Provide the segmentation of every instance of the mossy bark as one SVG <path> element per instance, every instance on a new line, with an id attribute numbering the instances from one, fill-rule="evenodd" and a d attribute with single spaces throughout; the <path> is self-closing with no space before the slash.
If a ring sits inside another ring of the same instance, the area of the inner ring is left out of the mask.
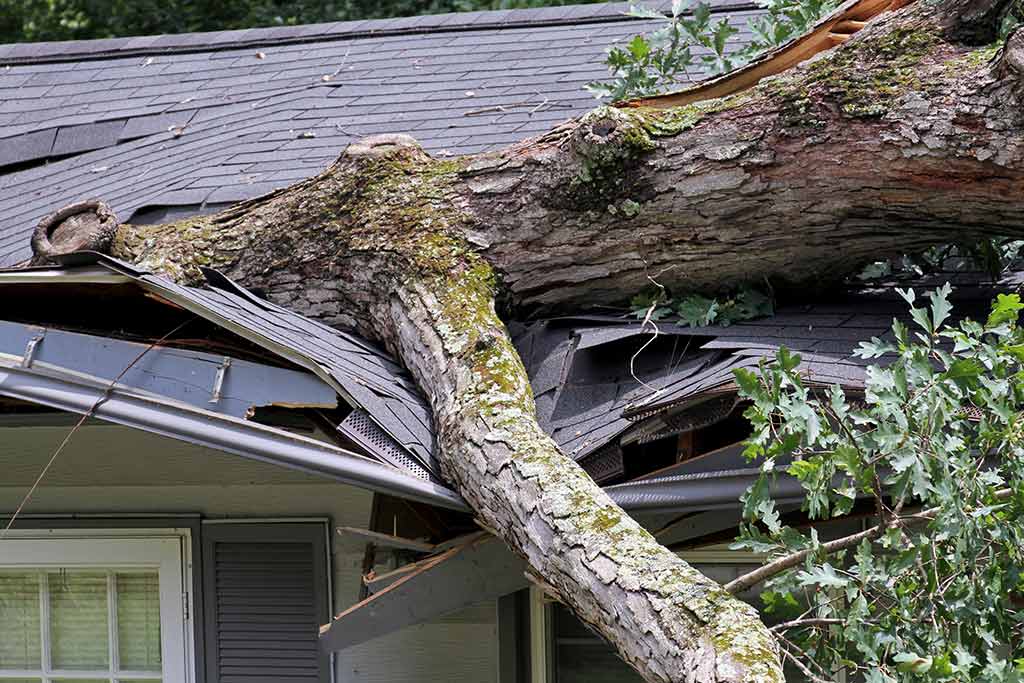
<path id="1" fill-rule="evenodd" d="M 115 240 L 115 254 L 184 282 L 198 281 L 198 266 L 213 266 L 285 306 L 375 338 L 390 348 L 412 372 L 433 407 L 444 471 L 488 527 L 494 530 L 649 682 L 782 682 L 776 643 L 754 612 L 662 547 L 613 503 L 537 425 L 528 377 L 494 308 L 566 310 L 627 300 L 656 274 L 661 284 L 688 289 L 715 289 L 764 278 L 814 284 L 846 273 L 864 260 L 977 234 L 1024 234 L 1024 152 L 1020 41 L 993 63 L 975 56 L 985 47 L 955 42 L 943 11 L 955 3 L 918 3 L 901 12 L 882 16 L 845 45 L 736 97 L 668 111 L 604 108 L 502 152 L 450 161 L 431 160 L 409 137 L 374 138 L 352 146 L 322 175 L 219 214 L 161 226 L 122 226 Z"/>

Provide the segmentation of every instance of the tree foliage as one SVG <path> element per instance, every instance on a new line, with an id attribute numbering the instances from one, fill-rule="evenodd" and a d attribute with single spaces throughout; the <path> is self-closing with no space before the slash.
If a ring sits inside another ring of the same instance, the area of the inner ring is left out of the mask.
<path id="1" fill-rule="evenodd" d="M 647 35 L 636 35 L 625 47 L 611 46 L 607 52 L 606 62 L 613 77 L 610 82 L 591 82 L 586 88 L 599 97 L 607 97 L 617 100 L 654 94 L 669 90 L 677 83 L 689 80 L 689 71 L 698 64 L 706 73 L 718 74 L 732 70 L 742 58 L 729 50 L 728 40 L 739 31 L 724 18 L 713 22 L 710 6 L 702 2 L 692 7 L 689 0 L 673 0 L 670 15 L 643 6 L 633 5 L 626 14 L 633 17 L 661 22 L 662 26 Z"/>
<path id="2" fill-rule="evenodd" d="M 752 287 L 747 287 L 729 296 L 710 297 L 700 294 L 689 294 L 682 296 L 672 296 L 660 289 L 640 293 L 631 299 L 631 312 L 636 318 L 655 321 L 674 317 L 679 326 L 699 327 L 713 325 L 728 326 L 736 322 L 773 315 L 774 303 L 772 296 Z"/>
<path id="3" fill-rule="evenodd" d="M 588 89 L 597 96 L 618 100 L 655 95 L 684 85 L 696 76 L 724 74 L 749 61 L 765 50 L 784 43 L 807 30 L 820 18 L 836 7 L 836 0 L 757 0 L 765 12 L 747 23 L 752 40 L 739 49 L 728 41 L 740 31 L 726 19 L 713 20 L 711 6 L 704 1 L 693 5 L 691 0 L 673 0 L 669 15 L 640 5 L 630 6 L 629 16 L 661 22 L 661 26 L 649 33 L 635 36 L 624 46 L 610 46 L 605 59 L 612 79 L 588 84 Z"/>
<path id="4" fill-rule="evenodd" d="M 903 681 L 1013 682 L 1024 680 L 1024 611 L 1020 606 L 1024 575 L 1024 331 L 1016 322 L 1024 305 L 1017 294 L 999 295 L 983 324 L 966 318 L 954 324 L 948 284 L 923 305 L 912 290 L 900 291 L 910 307 L 911 325 L 894 321 L 891 337 L 862 343 L 856 355 L 877 361 L 866 370 L 866 389 L 862 401 L 851 400 L 837 385 L 826 391 L 806 385 L 801 376 L 800 356 L 784 349 L 754 372 L 737 371 L 741 394 L 752 402 L 746 414 L 754 426 L 745 453 L 761 462 L 761 477 L 744 498 L 745 523 L 737 546 L 782 557 L 755 579 L 767 579 L 766 606 L 786 622 L 776 629 L 787 652 L 814 680 L 831 680 L 840 669 L 868 683 Z M 814 532 L 787 525 L 769 494 L 771 481 L 783 471 L 798 479 L 805 493 L 803 508 L 812 520 L 822 521 L 851 513 L 859 502 L 871 501 L 872 523 L 863 533 L 825 543 Z"/>
<path id="5" fill-rule="evenodd" d="M 0 0 L 0 43 L 104 38 L 122 36 L 221 30 L 415 15 L 489 9 L 506 9 L 552 5 L 577 4 L 594 0 L 378 0 L 224 0 L 217 2 L 195 2 L 191 0 Z"/>
<path id="6" fill-rule="evenodd" d="M 693 0 L 673 0 L 669 14 L 641 5 L 631 5 L 627 14 L 636 18 L 657 21 L 662 25 L 647 34 L 638 34 L 623 46 L 613 45 L 608 48 L 605 62 L 609 69 L 610 80 L 589 83 L 587 87 L 596 96 L 619 100 L 651 96 L 677 89 L 703 77 L 724 74 L 752 60 L 763 52 L 783 44 L 807 31 L 819 20 L 834 10 L 839 4 L 838 0 L 756 0 L 764 12 L 746 23 L 751 39 L 743 46 L 730 45 L 728 41 L 740 31 L 725 19 L 714 21 L 710 5 L 702 1 L 693 4 Z M 1001 41 L 1021 22 L 1024 7 L 1014 7 L 1002 20 Z"/>

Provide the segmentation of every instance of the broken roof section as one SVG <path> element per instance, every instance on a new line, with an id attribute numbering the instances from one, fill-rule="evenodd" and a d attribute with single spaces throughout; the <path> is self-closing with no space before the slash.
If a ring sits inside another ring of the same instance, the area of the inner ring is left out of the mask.
<path id="1" fill-rule="evenodd" d="M 741 415 L 745 406 L 739 400 L 733 371 L 740 368 L 755 369 L 764 358 L 773 358 L 782 346 L 802 355 L 801 370 L 808 385 L 841 387 L 854 397 L 863 393 L 867 364 L 886 362 L 886 358 L 868 360 L 852 356 L 861 342 L 876 337 L 892 340 L 891 326 L 894 318 L 909 323 L 908 306 L 889 289 L 883 292 L 835 294 L 833 302 L 783 307 L 775 315 L 726 326 L 682 327 L 669 319 L 646 325 L 622 317 L 593 316 L 547 320 L 513 328 L 514 339 L 531 376 L 540 422 L 565 452 L 571 454 L 599 483 L 612 484 L 647 475 L 649 471 L 738 443 L 749 435 L 749 426 Z M 957 313 L 984 319 L 994 292 L 990 286 L 977 286 L 978 274 L 967 275 L 958 297 Z M 695 434 L 699 442 L 681 447 L 678 437 Z"/>
<path id="2" fill-rule="evenodd" d="M 75 200 L 99 197 L 112 206 L 122 222 L 155 222 L 208 211 L 279 188 L 319 173 L 354 139 L 381 133 L 411 133 L 432 155 L 463 154 L 499 148 L 549 130 L 554 124 L 585 112 L 595 103 L 583 84 L 607 77 L 603 50 L 651 28 L 654 22 L 624 17 L 625 3 L 469 13 L 185 35 L 0 46 L 0 267 L 27 260 L 30 229 L 46 214 Z M 741 30 L 731 41 L 737 49 L 748 42 L 747 19 L 761 11 L 751 1 L 712 0 L 713 11 Z"/>
<path id="3" fill-rule="evenodd" d="M 855 392 L 863 388 L 864 365 L 851 355 L 860 341 L 886 334 L 894 314 L 902 313 L 894 303 L 888 316 L 868 301 L 854 301 L 844 304 L 783 309 L 774 317 L 722 327 L 688 328 L 669 321 L 658 322 L 657 328 L 632 320 L 603 316 L 560 319 L 535 323 L 517 333 L 516 342 L 531 376 L 541 423 L 564 449 L 580 462 L 597 481 L 611 483 L 643 472 L 630 468 L 631 458 L 666 467 L 678 454 L 675 439 L 683 434 L 694 433 L 719 425 L 720 439 L 698 447 L 698 451 L 711 450 L 746 438 L 733 373 L 738 368 L 754 368 L 764 356 L 772 357 L 782 345 L 802 352 L 809 382 L 825 385 L 836 383 Z"/>
<path id="4" fill-rule="evenodd" d="M 616 483 L 674 463 L 677 457 L 676 437 L 720 425 L 724 433 L 718 440 L 702 444 L 701 453 L 744 439 L 733 370 L 753 367 L 783 346 L 802 352 L 808 382 L 820 385 L 838 384 L 857 394 L 863 387 L 865 361 L 851 357 L 860 340 L 887 336 L 893 317 L 906 315 L 903 303 L 851 296 L 847 301 L 780 310 L 775 316 L 724 327 L 687 328 L 665 320 L 655 328 L 627 318 L 610 316 L 565 318 L 512 325 L 513 338 L 530 374 L 541 423 L 564 451 L 579 461 L 601 483 Z M 408 373 L 383 350 L 350 333 L 340 331 L 259 298 L 214 271 L 206 271 L 208 288 L 184 287 L 111 258 L 92 254 L 64 256 L 65 268 L 12 270 L 0 275 L 0 281 L 29 280 L 37 282 L 105 282 L 112 274 L 135 282 L 147 292 L 195 314 L 316 375 L 334 389 L 352 409 L 336 426 L 341 435 L 378 459 L 426 481 L 444 482 L 435 456 L 432 419 L 429 407 Z M 629 468 L 630 458 L 643 460 L 646 470 Z"/>
<path id="5" fill-rule="evenodd" d="M 66 269 L 29 269 L 8 271 L 0 276 L 0 282 L 35 281 L 69 278 L 87 283 L 89 273 L 104 272 L 119 275 L 136 283 L 146 292 L 195 314 L 314 374 L 334 389 L 353 410 L 338 426 L 339 431 L 377 458 L 424 480 L 440 481 L 434 456 L 429 408 L 408 374 L 381 349 L 353 335 L 334 329 L 261 299 L 213 271 L 206 270 L 209 287 L 204 289 L 181 286 L 112 258 L 90 253 L 64 257 Z"/>
<path id="6" fill-rule="evenodd" d="M 375 345 L 265 301 L 214 272 L 207 271 L 207 288 L 184 287 L 105 256 L 81 253 L 63 257 L 63 266 L 0 271 L 0 292 L 7 302 L 0 328 L 0 394 L 73 412 L 86 412 L 136 348 L 161 336 L 132 320 L 128 301 L 144 300 L 159 308 L 162 325 L 172 325 L 169 310 L 206 321 L 210 327 L 158 348 L 149 361 L 181 369 L 161 372 L 159 401 L 153 401 L 152 373 L 125 373 L 97 416 L 216 448 L 329 475 L 357 485 L 460 510 L 465 504 L 444 482 L 434 454 L 433 426 L 428 405 L 404 369 Z M 739 459 L 735 445 L 749 435 L 732 370 L 752 367 L 784 346 L 804 353 L 803 371 L 809 384 L 838 384 L 855 395 L 863 390 L 866 361 L 851 357 L 860 340 L 889 335 L 892 318 L 906 316 L 905 303 L 877 292 L 869 296 L 848 295 L 833 303 L 787 308 L 770 317 L 723 327 L 688 328 L 660 320 L 657 333 L 638 321 L 608 315 L 567 318 L 512 325 L 512 334 L 533 381 L 540 421 L 553 438 L 627 509 L 653 511 L 710 509 L 734 504 L 737 492 L 757 473 Z M 320 424 L 338 444 L 299 442 L 282 431 L 251 422 L 253 408 L 263 405 L 319 410 Z M 967 291 L 958 312 L 984 315 L 991 290 Z M 228 358 L 254 389 L 223 381 Z M 293 392 L 267 388 L 286 375 L 295 375 Z M 791 482 L 781 477 L 777 494 L 783 499 L 793 495 Z M 105 317 L 95 299 L 118 310 Z M 44 338 L 39 364 L 44 374 L 31 366 Z M 82 308 L 87 330 L 71 316 Z M 74 373 L 98 380 L 83 386 Z M 45 373 L 47 363 L 60 369 L 55 377 Z M 212 333 L 229 331 L 233 344 Z M 88 292 L 93 305 L 74 299 Z M 87 334 L 96 348 L 83 350 Z"/>

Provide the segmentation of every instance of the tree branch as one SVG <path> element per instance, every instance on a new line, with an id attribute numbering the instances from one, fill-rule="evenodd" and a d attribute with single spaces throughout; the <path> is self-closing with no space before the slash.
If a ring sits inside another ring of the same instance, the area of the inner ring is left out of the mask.
<path id="1" fill-rule="evenodd" d="M 735 579 L 724 586 L 725 590 L 734 595 L 749 589 L 762 582 L 797 566 L 813 553 L 819 552 L 828 555 L 856 545 L 865 539 L 872 540 L 878 537 L 887 529 L 889 525 L 878 525 L 867 530 L 825 543 L 816 549 L 808 549 L 796 552 L 778 559 Z"/>
<path id="2" fill-rule="evenodd" d="M 857 545 L 864 540 L 873 540 L 879 537 L 890 528 L 895 528 L 909 521 L 928 521 L 934 518 L 941 509 L 937 507 L 930 508 L 914 514 L 898 515 L 899 507 L 897 505 L 897 515 L 887 522 L 881 523 L 864 531 L 821 544 L 817 549 L 805 549 L 780 558 L 733 580 L 725 585 L 725 590 L 734 595 L 749 589 L 762 582 L 797 566 L 813 553 L 820 553 L 827 556 Z M 995 491 L 992 496 L 997 500 L 1003 500 L 1013 495 L 1012 489 L 1007 488 Z"/>
<path id="3" fill-rule="evenodd" d="M 770 628 L 774 632 L 781 632 L 797 628 L 810 627 L 822 627 L 838 625 L 845 623 L 843 619 L 827 618 L 811 618 L 809 619 L 797 619 L 774 625 Z"/>
<path id="4" fill-rule="evenodd" d="M 1020 99 L 1000 84 L 987 59 L 948 41 L 938 20 L 957 0 L 935 0 L 878 16 L 843 45 L 728 99 L 673 109 L 605 107 L 507 150 L 458 159 L 432 160 L 408 137 L 390 136 L 355 143 L 322 175 L 223 212 L 160 226 L 120 226 L 112 253 L 182 283 L 200 283 L 200 266 L 212 267 L 290 309 L 380 341 L 408 368 L 431 405 L 441 468 L 482 520 L 553 587 L 577 616 L 606 638 L 648 682 L 780 683 L 779 643 L 750 606 L 715 584 L 664 548 L 626 514 L 540 428 L 526 371 L 494 309 L 495 295 L 518 313 L 583 309 L 622 302 L 647 286 L 649 272 L 662 272 L 658 282 L 675 291 L 712 290 L 770 278 L 779 284 L 833 281 L 871 261 L 940 243 L 982 236 L 1024 236 L 1024 147 L 1020 143 Z"/>

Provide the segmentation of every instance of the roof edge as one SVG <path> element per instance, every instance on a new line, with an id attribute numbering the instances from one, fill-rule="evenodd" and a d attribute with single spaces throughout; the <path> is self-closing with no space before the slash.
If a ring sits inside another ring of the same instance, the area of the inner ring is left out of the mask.
<path id="1" fill-rule="evenodd" d="M 626 15 L 630 2 L 597 2 L 588 4 L 523 9 L 462 12 L 383 19 L 360 20 L 289 26 L 87 40 L 0 44 L 0 66 L 140 56 L 218 51 L 241 48 L 415 34 L 570 25 L 640 20 Z M 710 0 L 712 13 L 759 8 L 753 0 Z M 660 0 L 653 6 L 664 11 L 670 3 Z"/>

